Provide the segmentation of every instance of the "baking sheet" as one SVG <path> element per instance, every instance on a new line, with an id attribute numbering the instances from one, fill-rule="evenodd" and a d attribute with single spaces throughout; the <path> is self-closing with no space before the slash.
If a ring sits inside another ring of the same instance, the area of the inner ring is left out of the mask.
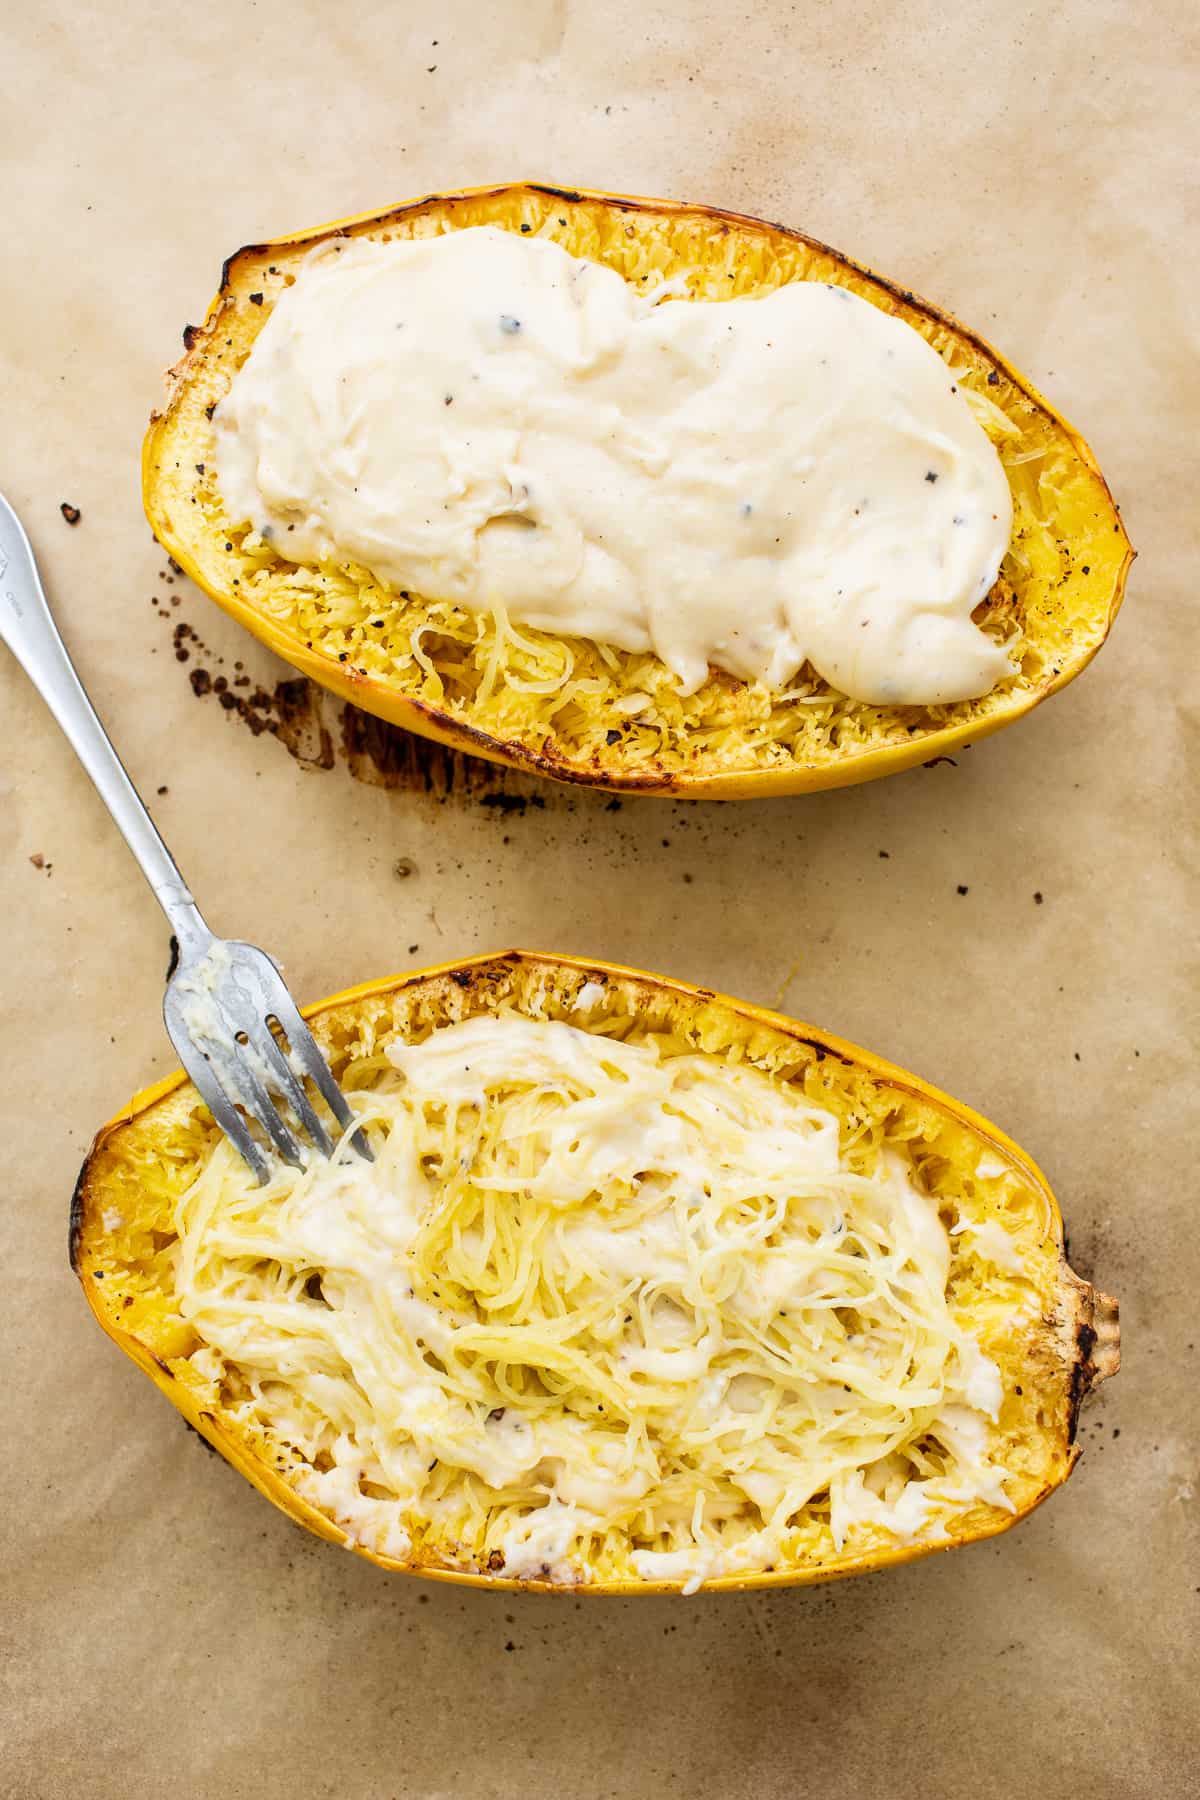
<path id="1" fill-rule="evenodd" d="M 118 10 L 56 0 L 4 18 L 1 485 L 25 519 L 78 667 L 216 927 L 268 943 L 303 999 L 387 970 L 520 942 L 659 968 L 806 1016 L 909 1066 L 996 1117 L 1043 1165 L 1062 1198 L 1076 1268 L 1122 1298 L 1127 1366 L 1083 1416 L 1084 1460 L 1066 1490 L 1008 1538 L 856 1582 L 801 1592 L 596 1603 L 463 1592 L 394 1578 L 303 1536 L 203 1447 L 93 1324 L 65 1262 L 67 1202 L 94 1127 L 171 1061 L 159 1019 L 167 933 L 135 868 L 38 699 L 0 651 L 0 897 L 7 1188 L 0 1217 L 7 1452 L 0 1475 L 0 1794 L 16 1796 L 442 1797 L 886 1795 L 1176 1796 L 1195 1791 L 1197 1375 L 1195 758 L 1196 754 L 1197 42 L 1193 7 L 1073 0 L 1048 13 L 1005 4 L 584 6 L 567 0 L 355 6 L 221 0 L 182 13 L 131 0 Z M 524 176 L 708 201 L 793 222 L 944 304 L 995 340 L 1092 439 L 1142 555 L 1111 642 L 1083 679 L 1025 723 L 939 766 L 848 792 L 722 808 L 577 795 L 400 750 L 302 688 L 163 563 L 138 507 L 139 437 L 185 319 L 200 317 L 225 254 L 242 242 L 442 187 Z"/>

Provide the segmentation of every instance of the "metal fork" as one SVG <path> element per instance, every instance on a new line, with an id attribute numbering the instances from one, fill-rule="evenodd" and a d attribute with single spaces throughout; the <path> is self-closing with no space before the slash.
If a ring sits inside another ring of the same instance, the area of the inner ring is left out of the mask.
<path id="1" fill-rule="evenodd" d="M 351 1110 L 272 960 L 262 949 L 212 934 L 87 697 L 52 618 L 28 538 L 9 503 L 0 494 L 0 634 L 49 707 L 95 785 L 168 918 L 174 933 L 163 1017 L 173 1046 L 210 1112 L 262 1184 L 271 1176 L 271 1160 L 244 1117 L 255 1120 L 281 1158 L 301 1167 L 305 1151 L 279 1100 L 321 1155 L 333 1155 L 333 1140 L 303 1085 L 309 1078 L 343 1132 L 354 1123 Z M 358 1130 L 350 1140 L 363 1158 L 372 1159 L 364 1134 Z"/>

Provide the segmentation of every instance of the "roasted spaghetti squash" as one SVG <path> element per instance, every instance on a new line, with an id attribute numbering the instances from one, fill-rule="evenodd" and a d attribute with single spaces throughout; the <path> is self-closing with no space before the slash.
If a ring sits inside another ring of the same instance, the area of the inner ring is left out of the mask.
<path id="1" fill-rule="evenodd" d="M 215 600 L 303 673 L 387 720 L 479 756 L 606 789 L 730 798 L 838 787 L 911 766 L 1015 720 L 1078 674 L 1102 644 L 1120 603 L 1132 549 L 1089 448 L 1021 376 L 972 333 L 924 302 L 793 230 L 709 208 L 520 185 L 441 195 L 240 251 L 230 259 L 204 325 L 185 331 L 186 354 L 170 373 L 168 401 L 146 436 L 143 473 L 147 517 L 163 545 Z M 994 587 L 976 610 L 975 621 L 1006 655 L 1012 671 L 979 698 L 922 706 L 864 703 L 830 686 L 807 663 L 783 691 L 715 669 L 690 693 L 658 657 L 514 625 L 501 610 L 485 617 L 441 596 L 390 587 L 364 566 L 328 561 L 314 567 L 286 559 L 278 542 L 229 517 L 216 476 L 215 413 L 284 291 L 314 247 L 340 236 L 389 243 L 482 225 L 549 240 L 636 283 L 667 283 L 697 302 L 763 295 L 796 281 L 834 283 L 909 324 L 936 349 L 1000 456 L 1013 499 L 1013 535 Z"/>
<path id="2" fill-rule="evenodd" d="M 373 1143 L 372 1165 L 348 1147 L 257 1187 L 181 1076 L 140 1097 L 98 1137 L 80 1178 L 72 1219 L 72 1259 L 99 1321 L 206 1437 L 292 1518 L 385 1566 L 459 1580 L 600 1592 L 808 1582 L 861 1571 L 1004 1530 L 1068 1476 L 1080 1398 L 1116 1365 L 1116 1307 L 1066 1267 L 1058 1209 L 1036 1168 L 990 1125 L 896 1069 L 791 1021 L 649 975 L 516 952 L 362 988 L 312 1009 L 314 1028 Z"/>

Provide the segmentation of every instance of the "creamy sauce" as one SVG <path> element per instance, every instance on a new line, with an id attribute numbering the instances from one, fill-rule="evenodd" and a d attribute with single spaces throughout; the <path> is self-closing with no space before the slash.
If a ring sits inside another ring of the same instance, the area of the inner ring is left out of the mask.
<path id="1" fill-rule="evenodd" d="M 762 298 L 706 303 L 643 296 L 610 268 L 572 257 L 551 242 L 482 227 L 414 241 L 347 240 L 319 247 L 278 301 L 215 416 L 219 486 L 232 521 L 250 521 L 290 561 L 358 563 L 389 585 L 563 634 L 657 655 L 692 692 L 713 666 L 781 690 L 808 659 L 828 682 L 862 702 L 932 704 L 984 694 L 1011 670 L 1008 659 L 969 616 L 993 585 L 1012 532 L 1011 496 L 1001 463 L 937 353 L 914 329 L 840 287 L 798 280 Z"/>
<path id="2" fill-rule="evenodd" d="M 613 1532 L 634 1538 L 628 1568 L 645 1579 L 701 1581 L 789 1556 L 794 1517 L 827 1488 L 834 1548 L 861 1530 L 936 1536 L 974 1500 L 1010 1508 L 991 1433 L 1003 1397 L 1000 1370 L 948 1308 L 950 1244 L 935 1203 L 915 1185 L 909 1164 L 889 1152 L 870 1180 L 846 1170 L 835 1116 L 759 1070 L 697 1055 L 660 1058 L 651 1044 L 624 1044 L 568 1026 L 512 1016 L 475 1018 L 386 1051 L 395 1073 L 355 1093 L 360 1116 L 376 1129 L 374 1164 L 345 1152 L 299 1171 L 280 1165 L 261 1189 L 224 1143 L 180 1205 L 177 1303 L 209 1347 L 192 1360 L 211 1379 L 226 1356 L 261 1400 L 272 1430 L 310 1459 L 292 1478 L 358 1541 L 400 1556 L 414 1521 L 470 1544 L 483 1506 L 505 1508 L 488 1567 L 512 1576 L 574 1581 L 588 1578 L 586 1545 Z M 564 1404 L 498 1390 L 494 1369 L 519 1365 L 570 1376 Z M 462 1180 L 479 1183 L 483 1204 L 459 1212 L 452 1239 L 426 1242 Z M 944 1446 L 947 1467 L 923 1471 L 894 1448 L 921 1435 Z"/>

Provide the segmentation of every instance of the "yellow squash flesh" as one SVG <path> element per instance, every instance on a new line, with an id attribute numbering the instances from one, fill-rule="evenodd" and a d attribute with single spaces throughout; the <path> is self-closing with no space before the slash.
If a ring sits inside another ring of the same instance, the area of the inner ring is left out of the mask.
<path id="1" fill-rule="evenodd" d="M 946 1541 L 895 1542 L 884 1535 L 809 1562 L 713 1579 L 706 1589 L 799 1585 L 860 1573 L 996 1534 L 1022 1518 L 1067 1478 L 1079 1454 L 1074 1442 L 1077 1411 L 1087 1390 L 1119 1368 L 1117 1303 L 1074 1276 L 1065 1259 L 1061 1214 L 1042 1174 L 1020 1149 L 973 1111 L 853 1045 L 779 1015 L 668 979 L 607 964 L 515 951 L 365 984 L 309 1008 L 306 1014 L 339 1077 L 354 1055 L 367 1055 L 390 1038 L 423 1036 L 429 1029 L 507 1005 L 533 1018 L 578 1020 L 577 998 L 589 985 L 588 1018 L 596 1017 L 595 990 L 602 989 L 601 1015 L 666 1033 L 688 1048 L 744 1060 L 797 1084 L 838 1114 L 847 1134 L 868 1117 L 881 1121 L 886 1139 L 902 1145 L 947 1219 L 962 1202 L 992 1211 L 1027 1248 L 1026 1269 L 1036 1286 L 1039 1316 L 1013 1320 L 1010 1339 L 984 1346 L 1002 1369 L 1005 1396 L 999 1421 L 1014 1513 L 979 1501 L 954 1525 Z M 71 1210 L 71 1259 L 89 1303 L 104 1329 L 203 1436 L 285 1514 L 326 1540 L 345 1543 L 342 1528 L 289 1484 L 284 1446 L 227 1414 L 213 1385 L 190 1361 L 202 1340 L 173 1307 L 174 1206 L 219 1134 L 192 1085 L 178 1073 L 140 1094 L 100 1132 L 82 1169 Z M 409 1559 L 398 1563 L 355 1542 L 351 1547 L 380 1566 L 478 1586 L 565 1590 L 563 1583 L 509 1580 L 463 1564 L 417 1529 Z M 674 1592 L 682 1583 L 603 1578 L 565 1589 L 577 1593 Z"/>
<path id="2" fill-rule="evenodd" d="M 1009 724 L 1073 679 L 1099 649 L 1119 608 L 1133 551 L 1090 449 L 1025 379 L 974 334 L 937 309 L 795 230 L 706 207 L 521 184 L 437 195 L 241 250 L 229 260 L 204 324 L 184 330 L 186 354 L 169 375 L 169 397 L 145 439 L 142 485 L 147 516 L 162 545 L 209 595 L 303 674 L 387 721 L 476 756 L 610 791 L 721 798 L 797 793 L 848 785 L 914 766 Z M 1014 496 L 1014 538 L 995 590 L 976 617 L 1009 648 L 1018 671 L 982 699 L 935 707 L 876 707 L 848 700 L 806 667 L 785 700 L 714 670 L 696 694 L 681 701 L 658 659 L 522 630 L 519 642 L 434 596 L 396 595 L 362 569 L 295 570 L 223 511 L 215 480 L 213 413 L 280 294 L 314 244 L 337 234 L 388 239 L 485 225 L 553 238 L 572 253 L 607 264 L 633 283 L 683 277 L 695 301 L 759 294 L 796 279 L 838 283 L 911 324 L 943 355 L 999 450 Z"/>

